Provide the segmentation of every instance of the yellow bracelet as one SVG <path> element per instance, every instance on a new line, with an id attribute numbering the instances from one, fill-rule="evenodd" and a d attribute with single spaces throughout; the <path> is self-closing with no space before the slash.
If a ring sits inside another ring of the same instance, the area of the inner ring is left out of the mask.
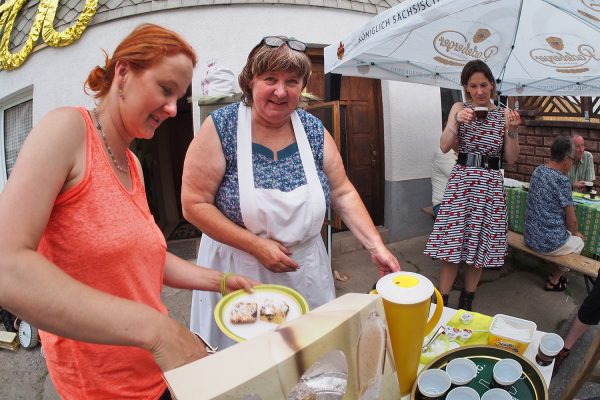
<path id="1" fill-rule="evenodd" d="M 222 296 L 226 296 L 227 294 L 227 279 L 234 274 L 230 273 L 224 273 L 220 280 L 220 294 L 221 292 Z"/>

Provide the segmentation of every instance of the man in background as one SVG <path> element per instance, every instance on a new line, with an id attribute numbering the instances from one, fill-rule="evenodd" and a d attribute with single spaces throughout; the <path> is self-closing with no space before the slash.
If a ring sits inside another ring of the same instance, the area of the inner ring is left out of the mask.
<path id="1" fill-rule="evenodd" d="M 573 164 L 568 174 L 572 189 L 581 192 L 585 191 L 585 181 L 592 182 L 595 180 L 595 171 L 592 154 L 585 150 L 585 143 L 584 138 L 580 135 L 573 135 L 572 139 L 574 147 L 573 158 L 574 156 Z"/>
<path id="2" fill-rule="evenodd" d="M 584 300 L 578 311 L 577 316 L 574 320 L 566 338 L 564 340 L 564 346 L 555 359 L 555 363 L 553 372 L 557 371 L 562 363 L 569 355 L 572 348 L 580 337 L 588 330 L 590 326 L 597 325 L 600 321 L 600 280 L 596 279 L 592 290 Z"/>
<path id="3" fill-rule="evenodd" d="M 434 218 L 436 217 L 442 201 L 445 189 L 452 169 L 456 163 L 457 156 L 454 150 L 450 149 L 447 154 L 442 152 L 439 146 L 437 146 L 433 157 L 431 178 L 432 188 L 432 199 Z"/>

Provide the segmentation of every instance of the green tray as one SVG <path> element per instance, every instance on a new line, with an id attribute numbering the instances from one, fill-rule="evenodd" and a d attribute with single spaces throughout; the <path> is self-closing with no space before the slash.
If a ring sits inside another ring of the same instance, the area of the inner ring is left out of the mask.
<path id="1" fill-rule="evenodd" d="M 440 369 L 445 369 L 449 361 L 456 358 L 470 358 L 477 366 L 478 372 L 476 377 L 468 386 L 476 390 L 481 395 L 490 388 L 490 382 L 492 382 L 492 370 L 495 363 L 501 359 L 508 358 L 517 360 L 523 368 L 523 377 L 507 390 L 515 400 L 545 400 L 549 399 L 545 380 L 535 365 L 525 358 L 516 353 L 496 347 L 488 346 L 466 346 L 452 350 L 441 355 L 429 363 L 423 370 L 439 368 Z M 416 395 L 417 391 L 417 383 L 416 380 L 411 393 L 411 400 L 417 399 Z"/>

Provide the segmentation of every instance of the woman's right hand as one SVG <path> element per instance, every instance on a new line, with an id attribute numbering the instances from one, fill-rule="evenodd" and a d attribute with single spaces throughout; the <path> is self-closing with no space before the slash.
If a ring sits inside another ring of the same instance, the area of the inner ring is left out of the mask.
<path id="1" fill-rule="evenodd" d="M 164 315 L 161 321 L 157 326 L 158 331 L 153 345 L 150 350 L 156 362 L 163 372 L 168 371 L 181 366 L 195 361 L 208 355 L 205 346 L 198 337 L 187 328 L 168 316 Z"/>
<path id="2" fill-rule="evenodd" d="M 461 124 L 469 123 L 473 122 L 474 118 L 475 118 L 474 111 L 472 108 L 466 107 L 456 113 L 456 117 L 457 121 Z"/>
<path id="3" fill-rule="evenodd" d="M 274 240 L 265 238 L 260 238 L 253 254 L 264 267 L 275 273 L 292 272 L 298 270 L 299 266 L 293 259 L 289 257 L 292 254 L 287 247 Z"/>

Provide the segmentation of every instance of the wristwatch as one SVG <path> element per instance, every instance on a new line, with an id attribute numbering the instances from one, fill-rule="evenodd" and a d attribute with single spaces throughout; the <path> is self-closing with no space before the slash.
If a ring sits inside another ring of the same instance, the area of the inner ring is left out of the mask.
<path id="1" fill-rule="evenodd" d="M 454 115 L 454 118 L 457 124 L 460 125 L 460 121 L 458 119 L 458 113 L 457 111 Z"/>
<path id="2" fill-rule="evenodd" d="M 37 328 L 36 328 L 25 321 L 21 321 L 18 327 L 18 333 L 19 341 L 22 347 L 28 349 L 35 347 L 39 341 L 39 337 Z"/>

